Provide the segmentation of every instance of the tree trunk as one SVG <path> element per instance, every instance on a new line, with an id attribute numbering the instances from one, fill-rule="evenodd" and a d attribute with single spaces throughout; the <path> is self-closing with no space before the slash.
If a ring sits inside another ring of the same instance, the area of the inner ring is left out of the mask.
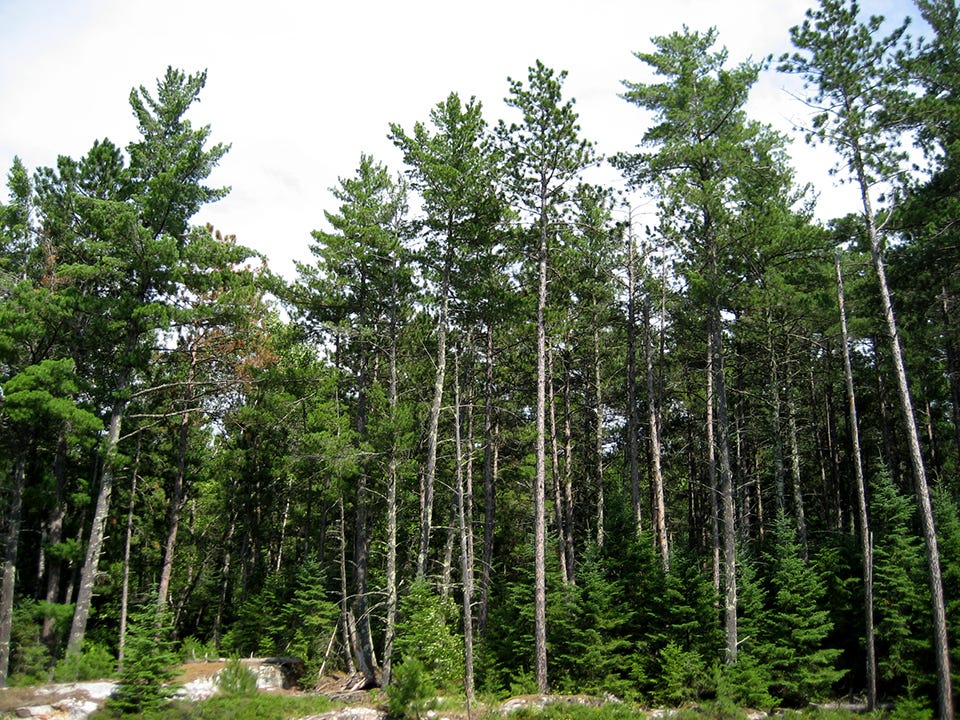
<path id="1" fill-rule="evenodd" d="M 867 697 L 868 711 L 874 711 L 877 703 L 877 673 L 874 624 L 873 575 L 873 556 L 860 442 L 858 417 L 849 346 L 845 307 L 845 299 L 840 258 L 837 253 L 835 261 L 845 379 L 851 432 L 851 451 L 855 472 L 863 570 Z"/>
<path id="2" fill-rule="evenodd" d="M 486 326 L 486 353 L 484 371 L 485 379 L 484 438 L 483 483 L 484 489 L 484 529 L 481 574 L 481 595 L 478 613 L 478 626 L 481 634 L 485 634 L 487 623 L 491 570 L 493 554 L 495 522 L 494 455 L 495 451 L 494 412 L 494 369 L 493 358 L 494 348 L 492 323 Z"/>
<path id="3" fill-rule="evenodd" d="M 440 307 L 437 325 L 437 360 L 432 401 L 428 417 L 427 430 L 427 454 L 423 477 L 423 491 L 421 501 L 420 539 L 417 560 L 416 579 L 421 580 L 425 579 L 428 561 L 432 518 L 433 497 L 436 469 L 439 419 L 445 380 L 447 322 L 453 255 L 452 238 L 448 232 L 448 243 L 441 287 Z"/>
<path id="4" fill-rule="evenodd" d="M 736 552 L 735 498 L 730 452 L 730 435 L 722 343 L 720 308 L 714 305 L 710 315 L 714 382 L 716 406 L 718 446 L 719 451 L 723 524 L 723 555 L 725 596 L 724 611 L 724 620 L 726 644 L 725 662 L 732 664 L 736 662 L 738 651 Z"/>
<path id="5" fill-rule="evenodd" d="M 954 717 L 949 647 L 938 543 L 926 474 L 902 352 L 898 330 L 886 277 L 884 260 L 880 245 L 876 223 L 869 195 L 869 186 L 859 146 L 854 146 L 854 157 L 873 263 L 878 285 L 881 303 L 900 400 L 900 405 L 917 497 L 924 540 L 931 598 L 933 626 L 933 640 L 937 667 L 939 711 L 942 720 L 950 720 Z"/>
<path id="6" fill-rule="evenodd" d="M 714 420 L 713 361 L 712 342 L 708 332 L 706 359 L 706 418 L 705 422 L 708 482 L 710 494 L 711 524 L 710 530 L 711 536 L 711 543 L 712 577 L 714 590 L 718 598 L 721 590 L 721 571 L 720 514 L 720 506 L 718 494 L 716 463 L 716 447 L 714 429 Z"/>
<path id="7" fill-rule="evenodd" d="M 188 368 L 183 401 L 186 409 L 181 415 L 178 431 L 177 469 L 168 505 L 167 533 L 165 540 L 158 590 L 158 608 L 166 608 L 174 562 L 174 557 L 181 512 L 184 502 L 184 490 L 190 421 L 190 407 L 193 403 L 194 385 L 197 357 L 196 347 L 190 349 L 190 363 Z"/>
<path id="8" fill-rule="evenodd" d="M 563 509 L 563 498 L 560 479 L 559 446 L 556 417 L 556 408 L 554 360 L 554 354 L 552 348 L 548 348 L 548 397 L 551 451 L 552 456 L 551 469 L 551 476 L 553 488 L 554 511 L 558 546 L 558 557 L 563 584 L 571 583 L 571 573 L 567 563 L 568 555 L 566 545 L 565 517 Z"/>
<path id="9" fill-rule="evenodd" d="M 473 562 L 472 543 L 469 537 L 472 532 L 472 524 L 471 513 L 467 513 L 472 503 L 464 488 L 464 458 L 460 417 L 461 409 L 459 367 L 458 362 L 455 370 L 454 427 L 456 463 L 455 471 L 461 566 L 464 643 L 465 656 L 464 685 L 468 712 L 474 697 L 473 634 L 472 600 L 473 590 Z"/>
<path id="10" fill-rule="evenodd" d="M 645 353 L 647 396 L 647 409 L 649 429 L 651 470 L 650 479 L 653 502 L 653 520 L 656 540 L 661 557 L 662 566 L 665 572 L 669 572 L 669 549 L 666 522 L 666 516 L 663 477 L 661 467 L 661 458 L 660 425 L 656 392 L 656 385 L 654 369 L 654 357 L 649 294 L 646 294 L 643 303 L 643 319 L 645 331 Z"/>
<path id="11" fill-rule="evenodd" d="M 54 503 L 47 521 L 47 532 L 46 539 L 49 548 L 57 547 L 61 542 L 63 534 L 63 523 L 66 512 L 65 494 L 66 482 L 66 468 L 67 450 L 66 433 L 64 428 L 59 435 L 54 471 L 54 476 L 56 483 L 56 491 Z M 46 567 L 46 588 L 45 599 L 47 603 L 53 604 L 59 602 L 61 574 L 63 563 L 60 558 L 55 557 L 48 560 Z M 55 632 L 56 620 L 51 613 L 44 617 L 41 632 L 41 640 L 49 647 L 53 646 Z"/>
<path id="12" fill-rule="evenodd" d="M 794 509 L 799 541 L 801 546 L 801 556 L 805 562 L 808 558 L 808 543 L 805 510 L 801 481 L 800 455 L 799 451 L 795 404 L 789 395 L 790 391 L 788 387 L 787 413 L 790 460 Z"/>
<path id="13" fill-rule="evenodd" d="M 548 225 L 545 211 L 540 218 L 540 237 L 538 257 L 538 293 L 536 331 L 537 374 L 535 474 L 533 491 L 534 509 L 534 601 L 535 679 L 539 693 L 546 693 L 548 689 L 546 631 L 545 500 L 546 454 L 546 360 L 547 254 Z M 546 207 L 545 178 L 541 187 L 542 206 Z"/>
<path id="14" fill-rule="evenodd" d="M 636 391 L 636 309 L 635 248 L 631 224 L 627 239 L 627 276 L 628 284 L 627 307 L 626 388 L 627 412 L 627 462 L 632 509 L 637 535 L 642 531 L 642 521 L 639 475 L 638 422 Z"/>
<path id="15" fill-rule="evenodd" d="M 101 481 L 80 579 L 73 618 L 67 648 L 68 654 L 81 652 L 87 623 L 89 617 L 98 568 L 104 537 L 105 525 L 109 512 L 114 474 L 114 463 L 120 435 L 121 423 L 125 405 L 124 401 L 118 401 L 111 413 L 102 458 Z M 126 389 L 126 380 L 118 382 L 118 390 Z"/>
<path id="16" fill-rule="evenodd" d="M 391 433 L 387 475 L 387 551 L 385 577 L 386 591 L 386 618 L 384 632 L 382 676 L 383 687 L 389 687 L 392 677 L 392 658 L 395 635 L 398 604 L 397 573 L 397 496 L 398 474 L 396 428 L 398 396 L 395 327 L 392 327 L 391 342 L 389 356 L 388 404 L 391 423 Z"/>
<path id="17" fill-rule="evenodd" d="M 142 434 L 138 433 L 137 438 L 137 446 L 132 475 L 125 534 L 120 609 L 117 667 L 118 673 L 123 671 L 124 654 L 126 639 L 129 602 L 129 587 L 130 565 L 134 527 L 134 516 L 142 443 Z"/>
<path id="18" fill-rule="evenodd" d="M 22 515 L 22 504 L 26 472 L 24 455 L 21 451 L 14 465 L 13 478 L 7 510 L 7 523 L 3 562 L 2 579 L 0 586 L 0 688 L 7 688 L 11 646 L 16 570 Z"/>

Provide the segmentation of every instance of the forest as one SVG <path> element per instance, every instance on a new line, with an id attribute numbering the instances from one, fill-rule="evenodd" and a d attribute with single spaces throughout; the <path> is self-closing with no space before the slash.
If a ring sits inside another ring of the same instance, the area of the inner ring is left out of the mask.
<path id="1" fill-rule="evenodd" d="M 900 701 L 952 719 L 960 640 L 960 24 L 955 0 L 916 0 L 914 25 L 863 16 L 855 0 L 820 0 L 790 32 L 792 52 L 758 61 L 731 60 L 715 30 L 679 29 L 636 56 L 638 81 L 624 79 L 622 97 L 646 129 L 633 148 L 603 159 L 580 129 L 574 100 L 564 94 L 565 73 L 536 61 L 523 79 L 506 79 L 503 120 L 453 91 L 410 127 L 384 123 L 404 162 L 394 170 L 365 153 L 332 190 L 336 206 L 321 211 L 292 279 L 270 272 L 265 258 L 239 243 L 244 228 L 217 229 L 203 222 L 203 209 L 229 192 L 206 183 L 230 145 L 188 119 L 207 74 L 174 69 L 129 93 L 139 135 L 124 145 L 97 139 L 85 155 L 31 170 L 13 157 L 0 210 L 0 561 L 0 687 L 113 674 L 135 655 L 138 614 L 162 612 L 172 646 L 183 657 L 293 656 L 304 660 L 306 686 L 336 670 L 352 688 L 387 687 L 414 677 L 453 694 L 588 693 L 671 707 L 717 697 L 747 708 L 789 708 L 835 697 L 857 699 L 869 708 Z M 807 149 L 749 116 L 745 106 L 760 72 L 770 70 L 801 77 L 812 119 L 805 140 L 835 153 L 835 177 L 857 189 L 860 202 L 827 223 L 814 217 L 819 189 L 798 184 L 790 160 Z M 619 188 L 585 180 L 601 163 L 619 170 Z M 624 191 L 655 209 L 655 220 L 637 223 Z"/>

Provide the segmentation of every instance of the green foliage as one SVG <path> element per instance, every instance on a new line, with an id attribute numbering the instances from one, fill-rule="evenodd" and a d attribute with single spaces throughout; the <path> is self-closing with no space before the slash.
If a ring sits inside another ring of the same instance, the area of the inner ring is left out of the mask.
<path id="1" fill-rule="evenodd" d="M 675 706 L 698 700 L 710 681 L 705 661 L 697 652 L 685 650 L 675 643 L 670 641 L 660 652 L 659 659 L 661 674 L 654 697 L 660 703 Z"/>
<path id="2" fill-rule="evenodd" d="M 221 720 L 226 717 L 232 720 L 286 720 L 293 718 L 318 715 L 331 709 L 331 701 L 322 695 L 299 695 L 264 693 L 248 696 L 235 696 L 215 695 L 203 701 L 198 702 L 186 701 L 175 701 L 157 708 L 145 711 L 137 716 L 141 720 Z M 90 715 L 91 720 L 107 720 L 115 716 L 108 710 L 103 710 Z"/>
<path id="3" fill-rule="evenodd" d="M 395 669 L 392 683 L 387 689 L 389 715 L 396 720 L 420 720 L 436 705 L 436 688 L 431 679 L 431 672 L 423 662 L 416 658 L 406 657 Z"/>
<path id="4" fill-rule="evenodd" d="M 444 692 L 459 687 L 463 677 L 463 636 L 456 632 L 456 625 L 459 616 L 457 608 L 452 598 L 445 598 L 436 594 L 425 581 L 413 584 L 400 601 L 394 652 L 406 662 L 419 661 L 428 674 L 430 682 Z"/>
<path id="5" fill-rule="evenodd" d="M 897 696 L 912 690 L 931 687 L 933 682 L 930 652 L 929 597 L 924 572 L 924 558 L 921 540 L 913 529 L 915 505 L 911 497 L 901 494 L 887 471 L 882 469 L 875 477 L 871 487 L 871 523 L 874 534 L 874 576 L 875 622 L 879 680 L 882 694 Z"/>
<path id="6" fill-rule="evenodd" d="M 329 598 L 325 586 L 325 577 L 317 561 L 309 560 L 300 565 L 291 598 L 285 605 L 282 611 L 286 648 L 285 652 L 301 658 L 305 663 L 307 675 L 312 675 L 314 670 L 318 670 L 331 635 L 336 629 L 339 612 L 338 604 Z"/>
<path id="7" fill-rule="evenodd" d="M 165 703 L 174 693 L 175 687 L 172 681 L 175 676 L 175 666 L 179 664 L 179 658 L 173 650 L 171 619 L 167 610 L 158 610 L 155 596 L 131 614 L 124 655 L 123 666 L 119 673 L 118 686 L 105 704 L 105 708 L 118 715 L 134 714 L 155 709 Z"/>
<path id="8" fill-rule="evenodd" d="M 187 636 L 181 642 L 181 656 L 184 662 L 190 663 L 194 662 L 210 660 L 218 657 L 218 652 L 215 644 L 211 641 L 204 643 L 192 636 Z"/>
<path id="9" fill-rule="evenodd" d="M 54 682 L 73 682 L 94 680 L 110 678 L 114 676 L 116 671 L 116 658 L 108 648 L 98 643 L 85 643 L 80 653 L 69 653 L 56 664 L 53 673 Z"/>
<path id="10" fill-rule="evenodd" d="M 217 685 L 221 693 L 227 696 L 248 696 L 257 693 L 257 674 L 244 665 L 239 658 L 229 659 L 226 665 L 217 676 Z"/>

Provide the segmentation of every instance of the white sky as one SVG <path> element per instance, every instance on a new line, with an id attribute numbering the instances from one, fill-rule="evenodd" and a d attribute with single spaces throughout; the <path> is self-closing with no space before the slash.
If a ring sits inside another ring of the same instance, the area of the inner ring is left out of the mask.
<path id="1" fill-rule="evenodd" d="M 323 210 L 337 210 L 329 190 L 342 177 L 352 176 L 364 151 L 399 172 L 402 158 L 387 138 L 390 121 L 409 129 L 452 91 L 482 100 L 488 123 L 514 119 L 502 102 L 508 91 L 507 76 L 526 81 L 527 69 L 539 59 L 552 68 L 569 72 L 564 95 L 575 98 L 584 135 L 606 155 L 636 147 L 646 127 L 645 113 L 621 99 L 622 80 L 644 80 L 645 66 L 632 53 L 651 49 L 649 38 L 679 30 L 684 23 L 696 31 L 716 26 L 732 63 L 789 50 L 789 27 L 800 22 L 811 0 L 484 0 L 467 4 L 453 0 L 342 0 L 338 2 L 279 0 L 0 0 L 0 170 L 4 181 L 15 154 L 31 169 L 54 164 L 58 155 L 83 156 L 96 138 L 108 137 L 122 148 L 138 134 L 128 101 L 131 88 L 145 84 L 152 92 L 169 64 L 189 72 L 208 69 L 207 86 L 188 116 L 195 125 L 211 124 L 214 140 L 233 144 L 210 183 L 234 188 L 227 198 L 202 210 L 193 222 L 209 222 L 267 256 L 273 269 L 293 278 L 293 259 L 309 260 L 310 230 L 324 227 Z M 753 90 L 750 114 L 785 131 L 807 112 L 784 88 L 795 80 L 770 73 Z M 792 150 L 800 180 L 818 183 L 825 218 L 856 208 L 848 191 L 835 189 L 825 173 L 832 161 L 826 151 L 806 148 L 799 139 Z M 895 19 L 918 14 L 910 0 L 860 0 L 864 12 Z"/>

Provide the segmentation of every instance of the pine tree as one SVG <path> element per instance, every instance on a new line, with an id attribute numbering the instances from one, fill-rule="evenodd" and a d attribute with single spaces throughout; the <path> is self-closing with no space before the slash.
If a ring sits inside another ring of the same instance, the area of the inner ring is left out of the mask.
<path id="1" fill-rule="evenodd" d="M 771 691 L 789 706 L 801 706 L 812 700 L 825 698 L 845 672 L 835 666 L 841 650 L 824 646 L 832 628 L 829 611 L 823 607 L 824 586 L 813 568 L 802 559 L 794 525 L 782 511 L 777 517 L 772 545 L 766 556 L 768 569 L 768 605 L 760 631 L 763 643 L 760 655 L 769 670 L 772 682 Z"/>
<path id="2" fill-rule="evenodd" d="M 173 650 L 172 630 L 172 618 L 167 610 L 159 610 L 155 596 L 142 605 L 131 617 L 130 633 L 127 639 L 124 666 L 120 673 L 117 687 L 105 705 L 107 709 L 122 715 L 142 713 L 159 708 L 172 696 L 177 687 L 172 682 L 176 674 L 175 666 L 179 663 L 179 658 Z"/>

